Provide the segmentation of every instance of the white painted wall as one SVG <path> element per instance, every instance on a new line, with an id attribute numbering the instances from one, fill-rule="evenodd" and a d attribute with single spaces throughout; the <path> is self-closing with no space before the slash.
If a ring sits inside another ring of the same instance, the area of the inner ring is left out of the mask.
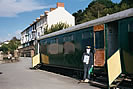
<path id="1" fill-rule="evenodd" d="M 37 26 L 36 30 L 37 28 L 37 38 L 38 38 L 43 35 L 44 35 L 44 29 L 47 24 L 47 17 L 45 17 L 36 23 L 38 24 L 35 26 Z"/>
<path id="2" fill-rule="evenodd" d="M 25 30 L 22 34 L 21 32 L 21 44 L 22 44 L 26 43 L 26 39 L 25 34 L 26 36 L 26 32 Z"/>
<path id="3" fill-rule="evenodd" d="M 58 24 L 56 23 L 60 22 L 66 23 L 73 26 L 75 25 L 75 17 L 73 16 L 68 12 L 63 8 L 65 7 L 59 7 L 54 10 L 48 13 L 47 19 L 48 27 L 49 27 L 53 24 Z"/>

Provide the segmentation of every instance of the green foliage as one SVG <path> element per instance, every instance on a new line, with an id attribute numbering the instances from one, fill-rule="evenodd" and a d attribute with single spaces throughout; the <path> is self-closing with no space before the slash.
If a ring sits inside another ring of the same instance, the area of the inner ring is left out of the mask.
<path id="1" fill-rule="evenodd" d="M 2 52 L 6 54 L 8 50 L 8 45 L 7 44 L 3 44 L 0 48 L 0 51 L 4 51 Z"/>
<path id="2" fill-rule="evenodd" d="M 102 11 L 106 8 L 105 7 L 104 5 L 97 2 L 93 4 L 90 8 L 90 10 L 93 16 L 97 18 L 101 17 L 103 15 L 101 14 L 105 12 Z"/>
<path id="3" fill-rule="evenodd" d="M 73 12 L 73 17 L 74 15 L 76 20 L 75 21 L 76 24 L 81 24 L 81 23 L 96 19 L 97 18 L 105 16 L 108 14 L 112 14 L 126 9 L 131 8 L 133 7 L 133 0 L 123 0 L 118 4 L 114 3 L 110 0 L 93 0 L 88 6 L 85 10 L 80 10 L 74 13 Z"/>
<path id="4" fill-rule="evenodd" d="M 74 13 L 73 12 L 73 16 L 77 17 L 75 19 L 76 24 L 80 24 L 81 22 L 79 21 L 82 21 L 84 19 L 82 10 L 80 10 L 78 11 Z"/>
<path id="5" fill-rule="evenodd" d="M 99 3 L 103 5 L 108 8 L 112 8 L 115 4 L 110 0 L 94 0 L 87 6 L 90 7 L 94 4 L 97 3 Z"/>
<path id="6" fill-rule="evenodd" d="M 127 9 L 130 7 L 127 3 L 122 3 L 120 9 L 120 11 Z"/>
<path id="7" fill-rule="evenodd" d="M 15 37 L 14 37 L 10 40 L 9 44 L 3 44 L 1 48 L 0 46 L 0 51 L 3 51 L 3 53 L 7 53 L 8 51 L 13 52 L 15 52 L 13 51 L 17 49 L 20 44 L 21 46 L 20 40 L 19 40 Z"/>
<path id="8" fill-rule="evenodd" d="M 44 30 L 44 34 L 46 34 L 54 32 L 60 30 L 65 29 L 71 26 L 71 25 L 65 23 L 59 22 L 59 23 L 51 25 L 51 27 L 49 29 L 47 25 Z"/>
<path id="9" fill-rule="evenodd" d="M 128 3 L 126 4 L 130 5 L 132 4 L 133 6 L 133 0 L 122 0 L 120 3 L 120 4 L 124 3 Z"/>

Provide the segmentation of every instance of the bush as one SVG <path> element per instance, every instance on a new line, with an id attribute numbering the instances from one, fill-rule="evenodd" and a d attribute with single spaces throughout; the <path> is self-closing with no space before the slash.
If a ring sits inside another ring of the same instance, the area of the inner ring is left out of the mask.
<path id="1" fill-rule="evenodd" d="M 51 25 L 51 27 L 49 29 L 47 25 L 46 28 L 44 30 L 44 34 L 47 34 L 57 31 L 64 29 L 65 29 L 71 26 L 71 25 L 65 23 L 59 22 L 59 23 Z"/>

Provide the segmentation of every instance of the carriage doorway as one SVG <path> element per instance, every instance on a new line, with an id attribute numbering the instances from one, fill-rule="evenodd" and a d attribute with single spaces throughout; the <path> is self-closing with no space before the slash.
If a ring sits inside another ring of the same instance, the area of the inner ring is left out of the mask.
<path id="1" fill-rule="evenodd" d="M 100 67 L 104 66 L 105 60 L 104 53 L 105 55 L 104 44 L 104 24 L 100 25 L 94 26 L 93 31 L 94 29 L 94 46 L 95 50 L 94 57 L 94 66 L 102 66 Z"/>

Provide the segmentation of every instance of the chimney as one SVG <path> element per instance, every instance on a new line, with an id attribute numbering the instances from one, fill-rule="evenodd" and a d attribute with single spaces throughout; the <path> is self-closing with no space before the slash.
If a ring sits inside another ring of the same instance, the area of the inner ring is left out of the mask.
<path id="1" fill-rule="evenodd" d="M 50 8 L 50 12 L 56 9 L 57 8 Z"/>
<path id="2" fill-rule="evenodd" d="M 64 3 L 62 3 L 58 2 L 57 4 L 57 8 L 60 7 L 64 7 Z"/>
<path id="3" fill-rule="evenodd" d="M 39 21 L 40 20 L 39 16 L 37 19 L 36 17 L 36 21 Z"/>
<path id="4" fill-rule="evenodd" d="M 48 15 L 49 11 L 45 11 L 44 14 L 47 15 Z"/>
<path id="5" fill-rule="evenodd" d="M 44 16 L 45 15 L 40 15 L 40 19 L 42 19 Z"/>
<path id="6" fill-rule="evenodd" d="M 33 21 L 33 25 L 35 22 L 36 21 Z"/>

